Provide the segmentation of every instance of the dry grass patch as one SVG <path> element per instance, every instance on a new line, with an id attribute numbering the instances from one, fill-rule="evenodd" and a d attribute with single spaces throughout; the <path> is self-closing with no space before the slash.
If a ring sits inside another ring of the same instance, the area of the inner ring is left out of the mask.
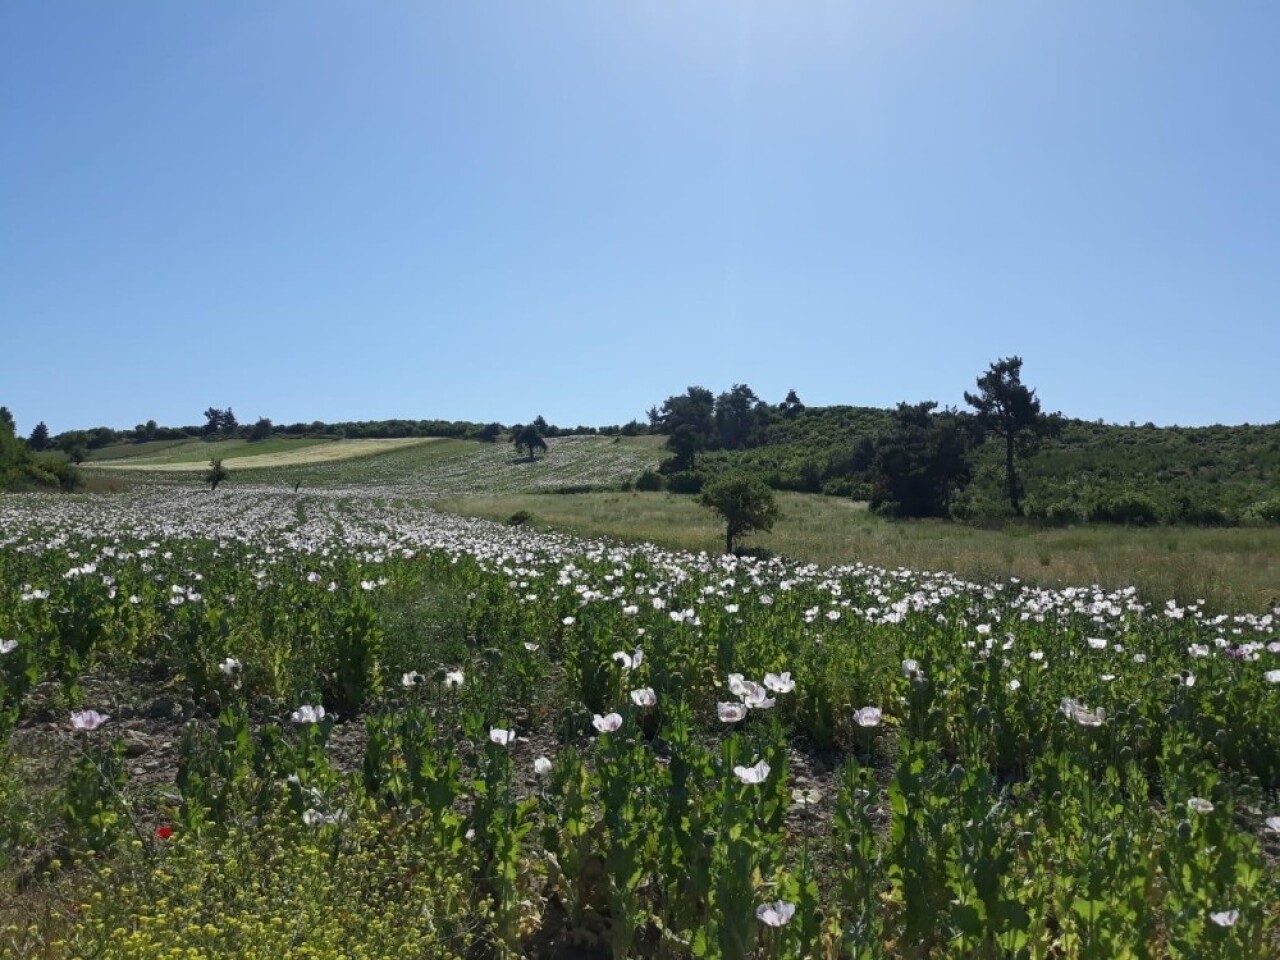
<path id="1" fill-rule="evenodd" d="M 231 472 L 325 463 L 352 459 L 434 442 L 439 438 L 343 439 L 303 447 L 253 455 L 231 456 L 224 458 L 224 467 Z M 193 472 L 207 469 L 208 459 L 201 461 L 170 463 L 143 462 L 136 460 L 127 462 L 94 464 L 95 469 L 155 472 Z M 210 458 L 217 455 L 217 450 L 210 449 Z"/>

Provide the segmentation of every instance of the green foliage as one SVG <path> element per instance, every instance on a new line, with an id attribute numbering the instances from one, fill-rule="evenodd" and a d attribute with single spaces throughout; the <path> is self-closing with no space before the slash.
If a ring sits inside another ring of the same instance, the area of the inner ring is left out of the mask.
<path id="1" fill-rule="evenodd" d="M 82 481 L 81 475 L 67 459 L 57 452 L 34 453 L 31 447 L 15 436 L 12 418 L 0 417 L 0 490 L 27 490 L 45 487 L 55 487 L 65 491 L 77 490 Z M 47 429 L 44 436 L 47 442 Z"/>
<path id="2" fill-rule="evenodd" d="M 316 543 L 314 516 L 266 541 L 85 532 L 50 541 L 43 526 L 0 550 L 0 637 L 18 638 L 0 657 L 3 697 L 29 711 L 32 684 L 121 698 L 105 728 L 47 741 L 66 758 L 48 800 L 56 825 L 37 841 L 94 858 L 59 880 L 61 930 L 44 940 L 44 955 L 124 957 L 544 956 L 568 941 L 601 955 L 746 958 L 1268 957 L 1280 922 L 1280 880 L 1268 855 L 1280 768 L 1274 619 L 1137 603 L 1129 592 L 1024 590 L 1021 585 L 852 567 L 837 569 L 574 544 L 493 529 L 463 548 L 452 520 L 424 545 L 426 511 L 407 513 L 400 541 L 394 508 L 355 501 L 325 506 L 335 533 Z M 111 742 L 140 674 L 199 707 L 181 727 L 176 790 L 160 789 Z M 0 812 L 15 820 L 37 795 L 16 757 L 0 775 Z M 31 860 L 32 831 L 0 818 L 0 852 Z M 33 943 L 0 922 L 0 951 L 23 957 Z M 330 713 L 314 724 L 289 711 L 322 700 Z M 258 503 L 233 491 L 227 517 Z M 743 707 L 738 719 L 722 718 L 720 704 Z M 23 583 L 49 589 L 20 600 Z"/>
<path id="3" fill-rule="evenodd" d="M 229 477 L 229 473 L 223 465 L 222 459 L 218 458 L 210 459 L 210 468 L 203 479 L 210 485 L 211 492 L 216 490 L 218 485 Z"/>
<path id="4" fill-rule="evenodd" d="M 534 459 L 537 451 L 540 450 L 545 453 L 548 448 L 544 438 L 535 424 L 514 427 L 511 441 L 518 452 L 526 452 L 530 460 Z"/>
<path id="5" fill-rule="evenodd" d="M 744 475 L 731 475 L 716 480 L 705 487 L 700 495 L 699 503 L 720 515 L 726 522 L 726 553 L 732 553 L 736 542 L 742 537 L 754 532 L 771 530 L 780 513 L 772 491 L 757 479 Z"/>
<path id="6" fill-rule="evenodd" d="M 695 470 L 687 470 L 668 474 L 665 478 L 666 487 L 670 492 L 678 494 L 693 495 L 701 493 L 706 482 L 706 476 L 703 472 Z"/>
<path id="7" fill-rule="evenodd" d="M 50 435 L 47 425 L 42 421 L 36 425 L 27 441 L 28 447 L 32 450 L 38 452 L 42 451 L 48 448 L 50 444 Z"/>
<path id="8" fill-rule="evenodd" d="M 249 430 L 248 440 L 256 442 L 264 440 L 270 437 L 273 431 L 273 426 L 272 422 L 269 418 L 263 417 L 257 420 Z"/>
<path id="9" fill-rule="evenodd" d="M 979 429 L 994 434 L 1004 443 L 1005 459 L 1006 491 L 1013 513 L 1021 514 L 1020 502 L 1023 494 L 1023 487 L 1016 470 L 1016 455 L 1026 452 L 1037 437 L 1046 431 L 1048 422 L 1041 414 L 1040 404 L 1034 392 L 1021 383 L 1022 358 L 1014 356 L 995 361 L 977 381 L 979 393 L 964 392 L 965 401 L 974 408 Z"/>
<path id="10" fill-rule="evenodd" d="M 634 489 L 643 492 L 653 492 L 663 490 L 665 483 L 663 475 L 656 471 L 649 470 L 642 473 L 636 480 L 634 484 Z"/>
<path id="11" fill-rule="evenodd" d="M 965 424 L 953 411 L 935 414 L 936 403 L 928 402 L 914 405 L 898 404 L 893 431 L 878 442 L 872 468 L 873 484 L 871 508 L 882 514 L 897 517 L 949 517 L 952 497 L 968 482 L 970 469 L 967 456 L 968 440 Z"/>

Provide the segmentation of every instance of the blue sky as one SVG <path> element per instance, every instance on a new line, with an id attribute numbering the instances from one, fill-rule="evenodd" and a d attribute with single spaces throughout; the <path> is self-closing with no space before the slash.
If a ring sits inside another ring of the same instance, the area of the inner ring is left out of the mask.
<path id="1" fill-rule="evenodd" d="M 7 0 L 0 7 L 0 396 L 25 432 L 41 418 L 55 431 L 101 424 L 196 423 L 209 404 L 280 422 L 404 417 L 601 424 L 625 421 L 693 382 L 719 390 L 742 381 L 773 402 L 794 386 L 807 404 L 956 403 L 992 359 L 1018 353 L 1046 408 L 1093 420 L 1196 424 L 1280 420 L 1280 57 L 1280 4 L 1132 2 L 565 2 L 509 3 Z"/>

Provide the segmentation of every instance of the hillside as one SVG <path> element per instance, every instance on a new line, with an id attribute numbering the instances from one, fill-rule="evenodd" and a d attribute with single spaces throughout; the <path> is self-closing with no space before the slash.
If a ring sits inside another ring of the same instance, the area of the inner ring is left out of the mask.
<path id="1" fill-rule="evenodd" d="M 428 498 L 486 493 L 556 492 L 617 487 L 656 467 L 661 457 L 661 437 L 572 436 L 549 438 L 547 452 L 532 460 L 517 453 L 510 444 L 462 440 L 418 438 L 313 442 L 293 450 L 257 455 L 257 450 L 275 441 L 236 447 L 225 454 L 224 465 L 243 483 L 331 488 L 353 486 L 394 488 L 406 495 Z M 190 484 L 198 481 L 191 475 L 207 465 L 211 450 L 241 441 L 210 443 L 191 441 L 152 459 L 133 458 L 87 464 L 87 468 L 149 484 Z M 193 451 L 205 451 L 197 462 Z"/>
<path id="2" fill-rule="evenodd" d="M 1026 491 L 1026 513 L 1030 519 L 1062 524 L 1090 520 L 1145 523 L 1172 522 L 1217 525 L 1251 521 L 1280 522 L 1280 424 L 1196 427 L 1121 426 L 1065 419 L 1058 434 L 1045 440 L 1019 464 Z M 716 450 L 699 453 L 699 469 L 710 475 L 729 469 L 746 469 L 780 490 L 870 497 L 875 444 L 892 430 L 893 411 L 874 408 L 830 407 L 805 409 L 789 419 L 772 415 L 755 445 L 736 450 Z M 1003 477 L 1003 448 L 998 438 L 987 438 L 972 449 L 973 480 L 955 505 L 957 515 L 970 520 L 1000 512 Z"/>

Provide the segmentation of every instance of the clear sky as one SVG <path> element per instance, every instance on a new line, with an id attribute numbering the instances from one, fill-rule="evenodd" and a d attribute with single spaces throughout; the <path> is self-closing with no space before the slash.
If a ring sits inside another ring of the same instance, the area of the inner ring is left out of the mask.
<path id="1" fill-rule="evenodd" d="M 990 360 L 1018 353 L 1046 408 L 1093 420 L 1196 424 L 1280 420 L 1280 4 L 1089 0 L 983 2 L 718 2 L 357 2 L 241 0 L 0 0 L 0 396 L 25 432 L 41 418 L 52 428 L 197 423 L 205 406 L 232 406 L 241 420 L 432 418 L 600 424 L 623 422 L 694 382 L 718 391 L 743 381 L 774 403 L 794 386 L 807 404 L 958 403 Z"/>

